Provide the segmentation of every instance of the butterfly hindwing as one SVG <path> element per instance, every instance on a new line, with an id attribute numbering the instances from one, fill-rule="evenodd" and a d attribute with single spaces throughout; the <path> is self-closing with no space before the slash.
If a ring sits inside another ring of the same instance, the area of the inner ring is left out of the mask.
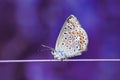
<path id="1" fill-rule="evenodd" d="M 70 15 L 65 22 L 61 30 L 57 40 L 55 50 L 58 51 L 62 51 L 66 56 L 66 58 L 72 57 L 74 56 L 81 55 L 81 52 L 86 50 L 87 45 L 88 43 L 88 39 L 87 35 L 85 31 L 81 26 L 79 22 L 75 16 L 74 15 Z"/>

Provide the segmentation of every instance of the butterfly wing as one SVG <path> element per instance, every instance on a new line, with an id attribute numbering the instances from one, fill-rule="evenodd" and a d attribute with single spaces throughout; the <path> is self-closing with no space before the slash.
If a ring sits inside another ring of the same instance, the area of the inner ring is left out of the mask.
<path id="1" fill-rule="evenodd" d="M 55 50 L 58 51 L 63 51 L 66 56 L 67 54 L 67 58 L 69 57 L 78 56 L 76 55 L 81 55 L 81 52 L 85 51 L 87 47 L 88 42 L 88 38 L 87 34 L 83 28 L 81 26 L 79 22 L 75 16 L 74 15 L 70 15 L 66 20 L 61 30 L 56 43 Z"/>

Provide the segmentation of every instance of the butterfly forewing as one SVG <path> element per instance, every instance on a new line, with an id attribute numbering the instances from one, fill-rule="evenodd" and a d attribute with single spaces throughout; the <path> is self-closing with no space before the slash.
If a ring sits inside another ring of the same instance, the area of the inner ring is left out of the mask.
<path id="1" fill-rule="evenodd" d="M 81 26 L 79 22 L 75 16 L 74 15 L 70 15 L 65 22 L 61 30 L 57 40 L 55 50 L 58 51 L 63 51 L 64 54 L 67 55 L 67 58 L 79 55 L 81 55 L 81 52 L 86 50 L 87 45 L 88 43 L 88 39 L 87 35 L 85 31 Z"/>

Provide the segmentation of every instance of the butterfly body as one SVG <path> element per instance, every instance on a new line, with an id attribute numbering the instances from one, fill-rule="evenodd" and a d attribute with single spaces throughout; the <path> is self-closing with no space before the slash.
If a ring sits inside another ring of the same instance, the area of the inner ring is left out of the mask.
<path id="1" fill-rule="evenodd" d="M 81 55 L 83 51 L 86 51 L 88 42 L 88 37 L 86 32 L 81 26 L 79 22 L 75 16 L 74 15 L 70 15 L 65 22 L 61 30 L 57 40 L 56 43 L 55 49 L 53 51 L 52 49 L 52 54 L 55 56 L 53 57 L 61 60 L 72 57 L 76 56 Z"/>

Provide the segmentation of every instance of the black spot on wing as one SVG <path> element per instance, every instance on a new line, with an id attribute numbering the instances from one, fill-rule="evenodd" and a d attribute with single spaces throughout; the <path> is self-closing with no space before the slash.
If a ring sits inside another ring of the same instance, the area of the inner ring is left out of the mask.
<path id="1" fill-rule="evenodd" d="M 68 26 L 69 29 L 72 29 L 71 26 Z"/>
<path id="2" fill-rule="evenodd" d="M 67 34 L 65 31 L 64 34 Z"/>
<path id="3" fill-rule="evenodd" d="M 74 48 L 74 53 L 76 51 Z"/>
<path id="4" fill-rule="evenodd" d="M 68 42 L 71 43 L 71 41 Z"/>
<path id="5" fill-rule="evenodd" d="M 75 47 L 78 48 L 78 46 Z"/>
<path id="6" fill-rule="evenodd" d="M 67 39 L 66 36 L 65 39 Z"/>

